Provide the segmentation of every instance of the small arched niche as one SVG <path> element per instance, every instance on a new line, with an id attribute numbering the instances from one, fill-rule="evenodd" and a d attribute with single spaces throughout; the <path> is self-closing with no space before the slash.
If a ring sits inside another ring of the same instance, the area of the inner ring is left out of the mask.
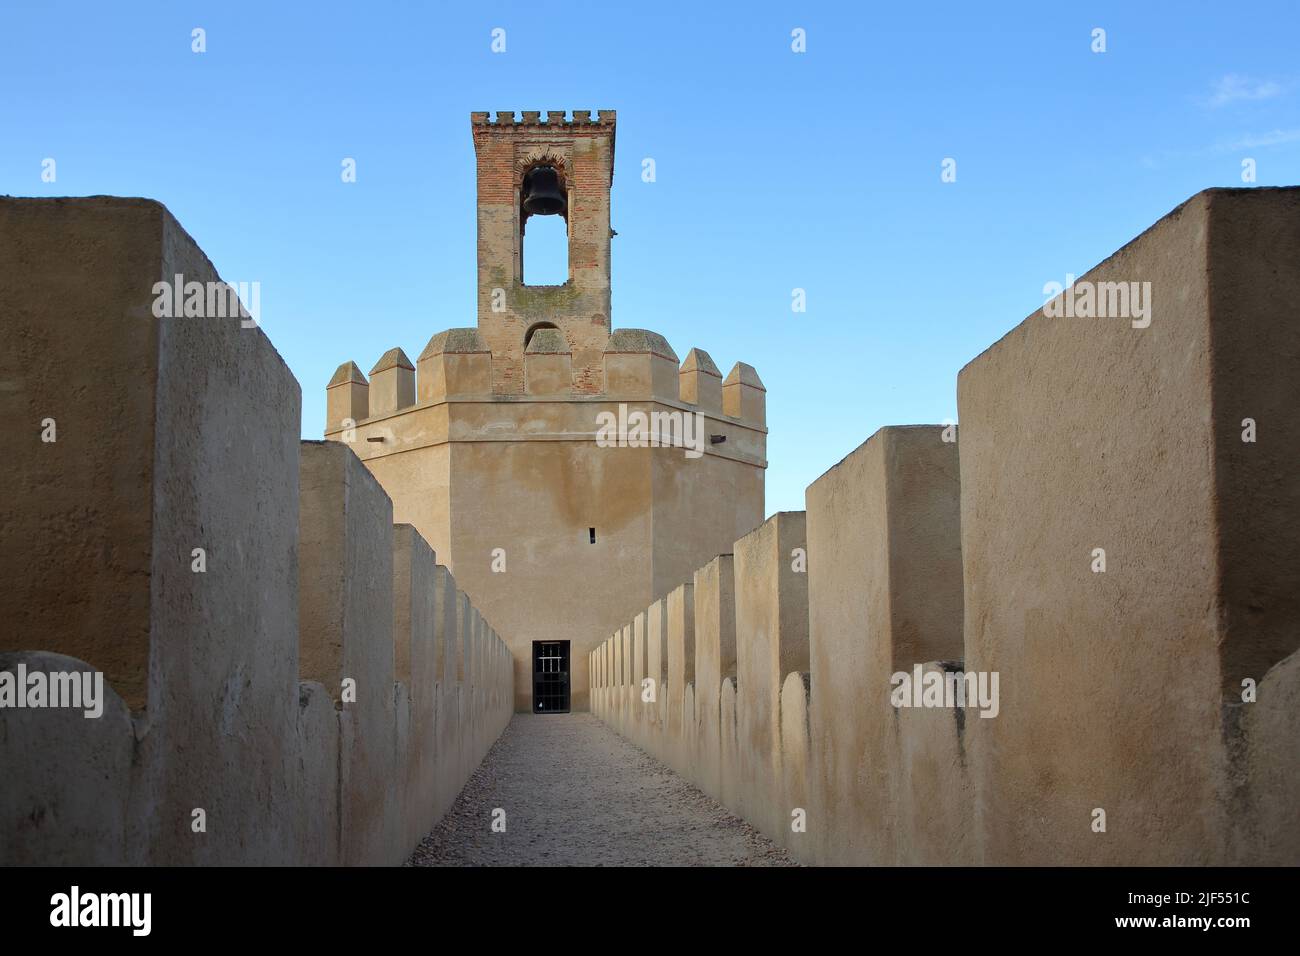
<path id="1" fill-rule="evenodd" d="M 526 331 L 523 344 L 526 351 L 536 332 L 543 329 L 554 329 L 558 330 L 558 326 L 551 322 L 543 321 L 532 324 Z"/>

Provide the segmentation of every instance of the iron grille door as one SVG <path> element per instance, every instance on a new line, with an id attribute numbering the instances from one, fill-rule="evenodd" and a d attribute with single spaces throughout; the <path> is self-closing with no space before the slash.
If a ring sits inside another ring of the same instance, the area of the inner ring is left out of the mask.
<path id="1" fill-rule="evenodd" d="M 533 642 L 534 699 L 533 704 L 534 713 L 568 713 L 570 709 L 569 665 L 570 659 L 570 642 L 566 641 L 551 642 Z"/>

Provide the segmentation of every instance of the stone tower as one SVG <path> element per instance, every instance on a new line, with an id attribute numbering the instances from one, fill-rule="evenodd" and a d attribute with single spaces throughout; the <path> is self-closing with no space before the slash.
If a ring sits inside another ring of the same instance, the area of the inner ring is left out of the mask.
<path id="1" fill-rule="evenodd" d="M 414 524 L 512 649 L 516 667 L 516 711 L 539 710 L 534 694 L 537 649 L 563 645 L 568 660 L 566 697 L 572 710 L 588 709 L 587 655 L 628 619 L 764 520 L 765 391 L 754 368 L 737 362 L 725 380 L 706 351 L 691 348 L 683 363 L 661 334 L 639 329 L 610 329 L 610 216 L 615 112 L 534 113 L 471 114 L 478 175 L 478 326 L 437 332 L 413 363 L 400 347 L 387 351 L 365 376 L 353 361 L 340 366 L 327 386 L 326 438 L 348 443 L 392 497 L 395 521 Z M 522 282 L 522 242 L 530 217 L 564 215 L 569 245 L 569 279 L 560 286 L 527 286 Z M 610 442 L 615 422 L 625 437 Z"/>

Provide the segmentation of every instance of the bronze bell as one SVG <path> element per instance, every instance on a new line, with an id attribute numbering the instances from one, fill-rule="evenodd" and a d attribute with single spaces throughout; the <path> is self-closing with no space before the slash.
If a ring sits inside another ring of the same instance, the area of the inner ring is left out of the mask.
<path id="1" fill-rule="evenodd" d="M 522 205 L 525 212 L 530 215 L 552 215 L 564 212 L 568 201 L 561 187 L 559 175 L 553 166 L 538 166 L 529 171 L 524 179 Z"/>

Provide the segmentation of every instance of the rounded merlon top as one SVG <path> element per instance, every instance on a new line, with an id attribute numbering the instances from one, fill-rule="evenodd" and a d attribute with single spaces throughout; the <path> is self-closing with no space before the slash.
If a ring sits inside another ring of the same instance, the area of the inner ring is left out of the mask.
<path id="1" fill-rule="evenodd" d="M 436 333 L 430 340 L 420 355 L 420 359 L 443 353 L 472 353 L 489 351 L 476 328 L 455 328 Z"/>
<path id="2" fill-rule="evenodd" d="M 680 360 L 665 338 L 657 332 L 641 329 L 617 329 L 612 332 L 604 351 L 608 353 L 635 353 L 648 352 L 673 361 L 675 363 Z"/>

